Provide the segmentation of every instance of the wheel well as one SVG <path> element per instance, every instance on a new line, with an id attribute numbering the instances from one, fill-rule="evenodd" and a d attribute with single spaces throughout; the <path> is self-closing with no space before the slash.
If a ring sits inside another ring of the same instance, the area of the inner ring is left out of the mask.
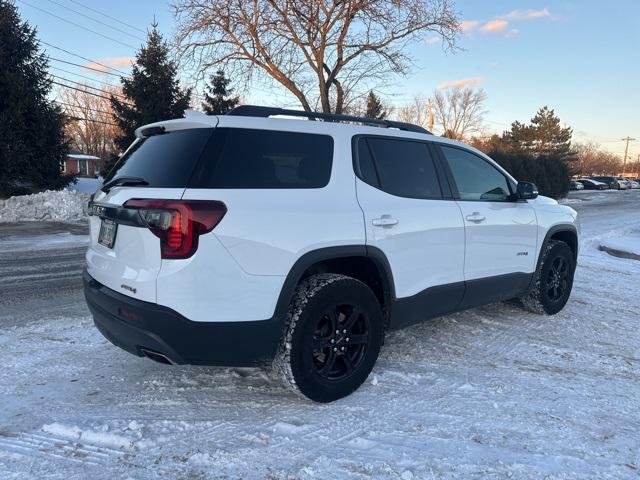
<path id="1" fill-rule="evenodd" d="M 389 315 L 388 316 L 392 293 L 389 286 L 389 280 L 381 267 L 372 258 L 365 256 L 350 256 L 327 259 L 317 262 L 307 268 L 304 272 L 300 280 L 315 274 L 326 273 L 333 273 L 345 275 L 356 279 L 364 283 L 373 291 L 381 305 L 385 319 L 387 324 Z"/>
<path id="2" fill-rule="evenodd" d="M 568 245 L 572 251 L 575 259 L 577 259 L 578 247 L 578 240 L 577 235 L 575 232 L 567 230 L 563 230 L 554 233 L 550 238 L 552 240 L 562 241 Z"/>

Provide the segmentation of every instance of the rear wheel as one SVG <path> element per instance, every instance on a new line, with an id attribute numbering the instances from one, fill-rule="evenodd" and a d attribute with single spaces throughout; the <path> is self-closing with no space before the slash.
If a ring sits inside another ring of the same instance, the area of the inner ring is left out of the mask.
<path id="1" fill-rule="evenodd" d="M 330 402 L 350 394 L 364 382 L 371 371 L 377 359 L 383 338 L 383 324 L 381 308 L 375 295 L 364 283 L 344 275 L 330 274 L 321 274 L 308 277 L 298 286 L 288 312 L 288 323 L 283 342 L 274 362 L 274 368 L 284 379 L 287 384 L 313 401 Z"/>
<path id="2" fill-rule="evenodd" d="M 534 284 L 532 290 L 526 295 L 520 298 L 521 303 L 526 309 L 536 313 L 552 315 L 557 313 L 564 308 L 569 298 L 572 289 L 575 267 L 575 262 L 573 253 L 567 244 L 561 241 L 550 240 L 543 248 L 538 267 L 534 275 Z"/>

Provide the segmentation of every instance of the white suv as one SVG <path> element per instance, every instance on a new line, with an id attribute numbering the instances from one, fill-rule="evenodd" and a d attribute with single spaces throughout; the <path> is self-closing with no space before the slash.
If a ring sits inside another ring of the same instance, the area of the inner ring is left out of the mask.
<path id="1" fill-rule="evenodd" d="M 488 303 L 517 298 L 530 310 L 551 315 L 562 309 L 570 296 L 578 248 L 577 212 L 537 193 L 534 184 L 518 182 L 483 153 L 461 143 L 437 137 L 418 126 L 396 122 L 243 105 L 222 117 L 189 112 L 185 118 L 157 123 L 137 129 L 137 139 L 124 154 L 90 204 L 91 243 L 86 256 L 85 295 L 99 331 L 114 344 L 134 354 L 166 363 L 237 366 L 272 364 L 291 386 L 314 401 L 328 402 L 350 394 L 366 379 L 376 360 L 386 331 L 432 317 Z"/>

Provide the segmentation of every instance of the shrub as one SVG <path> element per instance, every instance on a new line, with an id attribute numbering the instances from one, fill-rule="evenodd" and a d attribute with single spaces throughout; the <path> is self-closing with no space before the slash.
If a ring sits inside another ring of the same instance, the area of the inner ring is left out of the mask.
<path id="1" fill-rule="evenodd" d="M 562 160 L 551 156 L 542 156 L 534 157 L 526 154 L 518 153 L 511 153 L 499 151 L 495 151 L 488 154 L 493 159 L 518 180 L 532 182 L 538 187 L 540 194 L 550 197 L 558 199 L 566 196 L 569 190 L 570 178 L 570 170 Z"/>

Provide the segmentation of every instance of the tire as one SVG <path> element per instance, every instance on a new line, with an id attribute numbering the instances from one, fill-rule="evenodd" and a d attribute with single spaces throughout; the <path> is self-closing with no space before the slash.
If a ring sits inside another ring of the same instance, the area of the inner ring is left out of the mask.
<path id="1" fill-rule="evenodd" d="M 529 311 L 540 314 L 554 315 L 564 308 L 571 294 L 575 269 L 575 261 L 573 253 L 569 246 L 561 241 L 551 240 L 544 245 L 533 280 L 533 285 L 529 293 L 520 298 L 521 305 Z"/>
<path id="2" fill-rule="evenodd" d="M 316 402 L 327 403 L 349 395 L 365 381 L 376 362 L 383 340 L 384 333 L 381 307 L 375 295 L 364 283 L 347 276 L 335 274 L 318 274 L 303 280 L 297 288 L 290 305 L 284 337 L 273 364 L 273 370 L 280 375 L 288 387 Z"/>

